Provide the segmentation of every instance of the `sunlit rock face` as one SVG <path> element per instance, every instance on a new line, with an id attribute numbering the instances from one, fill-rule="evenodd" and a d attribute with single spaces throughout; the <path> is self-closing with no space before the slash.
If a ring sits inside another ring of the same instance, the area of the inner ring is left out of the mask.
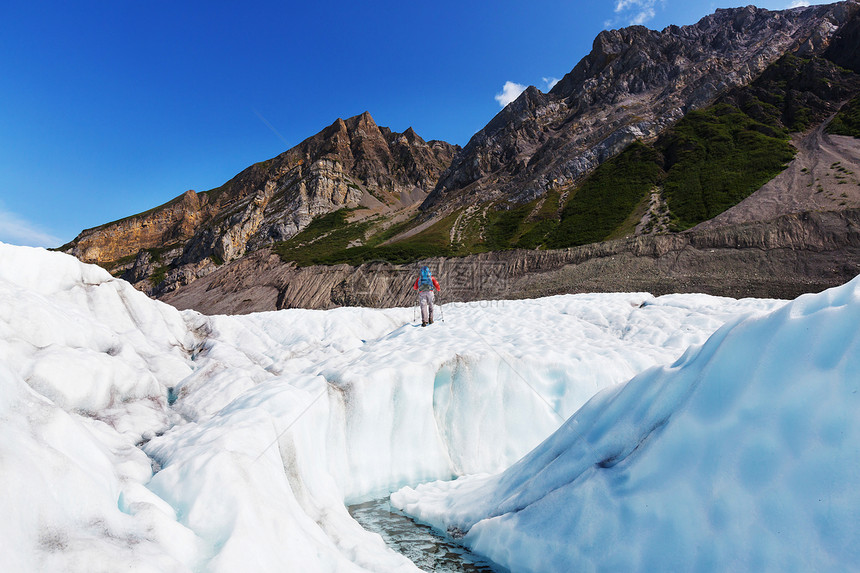
<path id="1" fill-rule="evenodd" d="M 168 203 L 153 210 L 112 223 L 84 231 L 71 243 L 62 249 L 87 263 L 111 263 L 125 258 L 136 256 L 141 249 L 154 248 L 189 239 L 200 224 L 212 215 L 213 209 L 208 200 L 208 196 L 190 190 Z"/>
<path id="2" fill-rule="evenodd" d="M 367 207 L 372 213 L 383 213 L 416 206 L 427 196 L 459 147 L 439 141 L 425 141 L 410 128 L 401 134 L 376 125 L 369 112 L 347 119 L 339 119 L 326 129 L 277 157 L 251 166 L 217 189 L 199 193 L 191 191 L 152 211 L 84 231 L 73 241 L 60 249 L 88 262 L 101 264 L 145 292 L 169 292 L 213 271 L 220 264 L 240 258 L 249 251 L 292 237 L 318 216 L 345 207 Z"/>

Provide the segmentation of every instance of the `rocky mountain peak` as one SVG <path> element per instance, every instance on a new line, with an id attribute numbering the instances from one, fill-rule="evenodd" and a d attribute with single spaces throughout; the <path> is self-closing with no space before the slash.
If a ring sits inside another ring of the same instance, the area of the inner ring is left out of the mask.
<path id="1" fill-rule="evenodd" d="M 331 140 L 335 140 L 339 138 L 344 138 L 348 137 L 349 130 L 347 124 L 342 118 L 339 118 L 316 136 L 320 139 Z"/>
<path id="2" fill-rule="evenodd" d="M 220 187 L 200 194 L 190 191 L 151 211 L 83 232 L 62 250 L 75 254 L 88 262 L 99 262 L 135 282 L 144 290 L 153 292 L 152 276 L 166 275 L 160 291 L 170 290 L 211 272 L 220 264 L 240 257 L 250 250 L 288 239 L 298 233 L 316 217 L 344 207 L 361 208 L 376 215 L 392 210 L 416 207 L 427 195 L 459 147 L 435 140 L 430 146 L 411 128 L 401 134 L 377 125 L 370 113 L 366 112 L 346 119 L 338 119 L 325 129 L 275 158 L 250 166 Z"/>
<path id="3" fill-rule="evenodd" d="M 411 126 L 402 133 L 407 142 L 411 144 L 426 145 L 426 143 L 414 130 Z"/>
<path id="4" fill-rule="evenodd" d="M 826 49 L 837 30 L 852 19 L 858 10 L 857 1 L 780 11 L 772 11 L 751 7 L 721 9 L 690 26 L 670 26 L 659 32 L 638 26 L 600 32 L 594 41 L 592 50 L 546 95 L 530 87 L 475 135 L 457 156 L 421 208 L 432 213 L 446 212 L 470 202 L 503 199 L 523 201 L 572 184 L 636 139 L 652 140 L 691 110 L 702 108 L 735 87 L 748 84 L 785 53 L 803 50 L 813 55 Z"/>
<path id="5" fill-rule="evenodd" d="M 200 207 L 200 200 L 197 194 L 194 190 L 187 190 L 182 196 L 182 201 L 185 206 L 190 209 L 194 210 L 198 210 Z"/>
<path id="6" fill-rule="evenodd" d="M 375 128 L 378 129 L 378 127 L 371 115 L 367 110 L 362 113 L 346 120 L 347 125 L 353 130 L 360 129 L 371 129 Z"/>
<path id="7" fill-rule="evenodd" d="M 373 140 L 382 140 L 384 137 L 381 128 L 375 122 L 372 117 L 367 111 L 363 113 L 344 120 L 346 128 L 346 133 L 351 140 L 355 142 L 364 139 L 369 138 Z"/>

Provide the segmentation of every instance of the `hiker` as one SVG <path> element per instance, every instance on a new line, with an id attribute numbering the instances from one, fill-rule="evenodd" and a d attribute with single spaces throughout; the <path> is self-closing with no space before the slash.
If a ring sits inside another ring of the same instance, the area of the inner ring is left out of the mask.
<path id="1" fill-rule="evenodd" d="M 419 275 L 412 288 L 419 291 L 419 304 L 421 309 L 422 327 L 426 326 L 433 323 L 434 289 L 439 292 L 441 289 L 439 283 L 432 275 L 428 266 L 422 266 L 420 270 Z"/>

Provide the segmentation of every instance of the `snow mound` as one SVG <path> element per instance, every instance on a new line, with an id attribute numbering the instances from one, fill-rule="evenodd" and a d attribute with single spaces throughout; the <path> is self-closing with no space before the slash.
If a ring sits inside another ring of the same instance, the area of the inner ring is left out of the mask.
<path id="1" fill-rule="evenodd" d="M 648 369 L 627 383 L 599 393 L 541 445 L 501 474 L 421 485 L 392 494 L 392 503 L 433 526 L 464 535 L 466 545 L 515 571 L 619 570 L 624 571 L 761 571 L 856 570 L 860 559 L 860 494 L 857 489 L 860 459 L 860 276 L 844 286 L 815 295 L 805 295 L 769 315 L 731 322 L 670 366 Z"/>
<path id="2" fill-rule="evenodd" d="M 68 255 L 0 244 L 0 436 L 0 514 L 0 547 L 5 571 L 93 571 L 97 570 L 186 571 L 195 564 L 196 537 L 177 522 L 174 510 L 143 486 L 152 476 L 151 461 L 137 446 L 140 441 L 177 423 L 180 418 L 168 408 L 168 387 L 192 372 L 188 357 L 198 340 L 175 309 L 154 301 L 95 266 L 84 265 Z"/>
<path id="3" fill-rule="evenodd" d="M 198 341 L 175 308 L 153 301 L 127 283 L 114 279 L 105 270 L 93 265 L 84 265 L 72 257 L 39 249 L 0 244 L 0 360 L 22 376 L 33 389 L 65 410 L 83 412 L 137 435 L 170 425 L 167 407 L 167 387 L 191 373 L 187 358 Z"/>
<path id="4" fill-rule="evenodd" d="M 699 344 L 727 320 L 742 314 L 765 311 L 785 303 L 779 301 L 737 300 L 699 295 L 675 295 L 656 298 L 644 293 L 561 296 L 536 300 L 504 301 L 445 306 L 445 320 L 425 329 L 412 324 L 412 310 L 344 308 L 331 311 L 290 310 L 236 317 L 220 316 L 207 319 L 209 336 L 196 362 L 197 370 L 178 385 L 176 410 L 193 422 L 204 421 L 259 383 L 274 378 L 321 376 L 327 384 L 323 392 L 331 413 L 327 464 L 349 503 L 386 495 L 404 485 L 474 473 L 502 471 L 541 442 L 599 390 L 622 382 L 649 367 L 674 361 L 690 344 Z"/>
<path id="5" fill-rule="evenodd" d="M 4 365 L 0 364 L 0 486 L 0 511 L 4 517 L 0 522 L 0 547 L 3 557 L 3 570 L 13 572 L 40 571 L 96 571 L 127 570 L 143 572 L 188 571 L 182 563 L 195 548 L 195 535 L 177 523 L 173 509 L 140 485 L 151 477 L 149 458 L 104 423 L 65 412 L 31 390 L 23 380 Z M 134 499 L 134 518 L 121 506 L 124 500 Z"/>

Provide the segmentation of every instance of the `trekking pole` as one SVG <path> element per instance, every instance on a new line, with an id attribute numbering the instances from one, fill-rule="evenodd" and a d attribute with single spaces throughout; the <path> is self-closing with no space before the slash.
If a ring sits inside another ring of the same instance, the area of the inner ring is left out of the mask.
<path id="1" fill-rule="evenodd" d="M 437 305 L 439 310 L 440 317 L 440 321 L 444 323 L 445 322 L 444 317 L 444 312 L 442 308 L 442 298 L 441 291 L 438 291 L 439 297 L 439 301 Z"/>

